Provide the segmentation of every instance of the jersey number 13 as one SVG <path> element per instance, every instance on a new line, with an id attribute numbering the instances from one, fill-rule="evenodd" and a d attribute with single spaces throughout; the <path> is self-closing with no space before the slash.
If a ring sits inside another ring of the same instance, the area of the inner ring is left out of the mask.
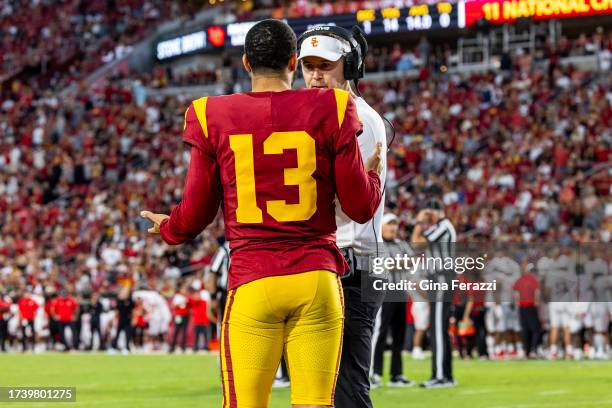
<path id="1" fill-rule="evenodd" d="M 295 149 L 297 153 L 297 168 L 284 168 L 284 185 L 298 185 L 299 199 L 298 204 L 289 204 L 284 200 L 270 200 L 266 202 L 266 212 L 278 222 L 304 221 L 311 218 L 316 211 L 317 193 L 316 181 L 312 176 L 316 168 L 316 159 L 315 140 L 305 131 L 272 132 L 263 142 L 264 154 L 269 155 L 282 154 L 284 150 Z M 238 134 L 229 136 L 230 147 L 234 154 L 237 196 L 236 218 L 239 223 L 263 223 L 262 209 L 257 205 L 255 179 L 253 140 L 253 134 Z"/>

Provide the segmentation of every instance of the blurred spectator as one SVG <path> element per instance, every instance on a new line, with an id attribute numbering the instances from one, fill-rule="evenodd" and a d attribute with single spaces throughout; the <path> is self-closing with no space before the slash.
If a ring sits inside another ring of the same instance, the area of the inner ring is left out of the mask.
<path id="1" fill-rule="evenodd" d="M 196 281 L 197 285 L 193 285 L 192 288 L 193 294 L 189 299 L 194 328 L 194 351 L 202 350 L 209 350 L 208 344 L 211 336 L 210 329 L 211 320 L 215 322 L 215 318 L 211 311 L 211 297 L 209 291 L 202 289 L 200 281 Z M 200 337 L 203 337 L 203 346 L 200 348 Z"/>
<path id="2" fill-rule="evenodd" d="M 144 304 L 144 300 L 141 298 L 136 298 L 134 308 L 132 312 L 132 326 L 134 343 L 139 349 L 143 349 L 144 345 L 145 331 L 148 325 L 147 321 L 148 317 L 147 311 Z"/>
<path id="3" fill-rule="evenodd" d="M 58 323 L 59 334 L 62 343 L 64 347 L 64 351 L 68 351 L 73 348 L 78 350 L 80 342 L 80 338 L 79 338 L 75 323 L 75 315 L 78 311 L 79 306 L 75 298 L 69 294 L 67 290 L 62 290 L 54 305 L 54 309 L 55 319 Z M 71 347 L 66 338 L 66 328 L 70 329 L 72 343 Z"/>
<path id="4" fill-rule="evenodd" d="M 18 302 L 19 314 L 19 321 L 21 329 L 22 349 L 25 353 L 27 349 L 27 339 L 30 338 L 32 350 L 35 350 L 37 340 L 34 322 L 36 312 L 39 306 L 37 302 L 32 298 L 29 290 L 24 290 Z"/>
<path id="5" fill-rule="evenodd" d="M 189 320 L 190 309 L 188 293 L 187 289 L 184 286 L 173 298 L 172 302 L 174 319 L 174 332 L 169 352 L 172 353 L 174 352 L 179 335 L 182 337 L 181 347 L 184 353 L 186 351 L 187 335 L 187 331 Z"/>
<path id="6" fill-rule="evenodd" d="M 132 331 L 132 312 L 134 308 L 134 303 L 132 299 L 130 289 L 125 287 L 120 290 L 116 303 L 117 317 L 117 329 L 112 345 L 113 352 L 114 351 L 118 350 L 118 343 L 121 334 L 123 331 L 125 348 L 123 350 L 124 354 L 129 353 L 131 349 Z"/>
<path id="7" fill-rule="evenodd" d="M 98 350 L 105 350 L 106 338 L 102 332 L 101 321 L 101 317 L 104 310 L 99 294 L 97 292 L 93 292 L 91 297 L 90 316 L 90 342 L 87 348 L 89 350 L 93 350 L 94 346 L 94 341 L 96 334 L 98 338 Z"/>
<path id="8" fill-rule="evenodd" d="M 11 304 L 1 291 L 0 293 L 0 351 L 6 352 L 6 343 L 8 336 L 8 320 L 10 308 Z"/>

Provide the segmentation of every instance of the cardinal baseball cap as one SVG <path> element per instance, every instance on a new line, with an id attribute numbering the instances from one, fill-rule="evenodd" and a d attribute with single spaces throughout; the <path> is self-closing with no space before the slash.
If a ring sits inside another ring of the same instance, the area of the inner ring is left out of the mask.
<path id="1" fill-rule="evenodd" d="M 332 62 L 338 61 L 343 56 L 351 51 L 351 48 L 349 42 L 335 37 L 331 37 L 327 35 L 313 35 L 304 39 L 301 45 L 298 59 L 300 59 L 311 56 L 319 57 Z"/>

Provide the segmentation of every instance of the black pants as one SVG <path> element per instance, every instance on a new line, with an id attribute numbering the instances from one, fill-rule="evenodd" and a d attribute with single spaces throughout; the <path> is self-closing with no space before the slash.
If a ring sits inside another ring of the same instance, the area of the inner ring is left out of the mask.
<path id="1" fill-rule="evenodd" d="M 182 335 L 181 349 L 182 348 L 184 352 L 186 349 L 187 331 L 189 319 L 187 315 L 184 317 L 180 317 L 180 319 L 175 318 L 175 324 L 172 342 L 170 348 L 170 352 L 174 351 L 178 338 L 180 332 Z"/>
<path id="2" fill-rule="evenodd" d="M 59 322 L 53 318 L 49 318 L 49 338 L 47 342 L 48 346 L 49 349 L 55 346 L 55 345 L 59 340 L 60 342 L 59 331 Z"/>
<path id="3" fill-rule="evenodd" d="M 486 341 L 487 331 L 486 333 L 485 316 L 485 309 L 478 309 L 480 310 L 473 311 L 471 317 L 473 321 L 475 330 L 475 336 L 473 336 L 468 344 L 468 351 L 470 355 L 475 343 L 477 348 L 478 353 L 480 357 L 488 357 L 488 353 Z"/>
<path id="4" fill-rule="evenodd" d="M 536 352 L 540 340 L 541 330 L 537 308 L 533 306 L 526 307 L 520 307 L 519 310 L 520 323 L 522 332 L 522 337 L 525 354 L 528 355 L 533 352 Z"/>
<path id="5" fill-rule="evenodd" d="M 195 335 L 194 344 L 194 351 L 198 351 L 200 349 L 199 344 L 199 340 L 201 335 L 204 339 L 204 344 L 202 348 L 205 350 L 208 350 L 208 343 L 210 335 L 209 325 L 195 325 L 194 328 Z"/>
<path id="6" fill-rule="evenodd" d="M 432 379 L 443 379 L 452 380 L 452 354 L 449 331 L 449 326 L 451 314 L 451 304 L 447 299 L 444 301 L 430 302 L 430 333 L 432 352 Z M 444 299 L 443 295 L 440 295 L 440 299 Z"/>
<path id="7" fill-rule="evenodd" d="M 382 302 L 383 293 L 379 292 L 380 298 L 367 302 L 362 301 L 362 292 L 360 279 L 341 280 L 343 285 L 345 306 L 345 316 L 342 353 L 335 395 L 335 408 L 373 408 L 369 393 L 370 389 L 369 373 L 371 364 L 372 352 L 372 338 L 376 316 Z"/>
<path id="8" fill-rule="evenodd" d="M 95 334 L 97 334 L 99 341 L 99 350 L 104 350 L 105 348 L 105 339 L 103 335 L 102 334 L 101 329 L 99 323 L 95 324 L 91 324 L 91 334 L 90 341 L 89 350 L 93 350 L 94 338 Z"/>
<path id="9" fill-rule="evenodd" d="M 125 333 L 126 348 L 129 352 L 132 335 L 131 325 L 129 321 L 121 322 L 120 320 L 115 337 L 112 343 L 112 348 L 117 350 L 118 346 L 118 342 L 121 331 Z"/>
<path id="10" fill-rule="evenodd" d="M 76 329 L 76 324 L 73 322 L 66 322 L 58 321 L 58 326 L 61 342 L 64 346 L 66 351 L 72 348 L 71 347 L 66 340 L 65 329 L 68 328 L 70 329 L 72 337 L 72 347 L 78 350 L 79 344 L 79 336 Z"/>
<path id="11" fill-rule="evenodd" d="M 22 320 L 21 324 L 22 334 L 22 347 L 23 351 L 26 351 L 27 345 L 26 346 L 27 338 L 27 330 L 26 332 L 27 327 L 30 327 L 32 336 L 31 335 L 31 340 L 32 350 L 34 350 L 36 339 L 36 335 L 34 325 L 34 321 L 32 320 Z"/>
<path id="12" fill-rule="evenodd" d="M 376 342 L 374 354 L 374 365 L 373 369 L 374 373 L 382 376 L 383 372 L 383 357 L 388 331 L 391 330 L 392 342 L 391 375 L 393 377 L 403 375 L 402 350 L 405 342 L 406 322 L 406 302 L 389 302 L 383 304 L 381 312 L 379 336 Z"/>
<path id="13" fill-rule="evenodd" d="M 457 347 L 460 355 L 463 359 L 466 355 L 471 358 L 472 345 L 473 341 L 472 337 L 465 336 L 461 336 L 457 335 L 456 337 Z M 463 304 L 454 304 L 452 307 L 452 315 L 455 319 L 455 324 L 457 328 L 463 319 L 465 311 L 466 306 Z"/>
<path id="14" fill-rule="evenodd" d="M 0 317 L 0 350 L 4 352 L 6 351 L 6 348 L 5 343 L 7 339 L 8 335 L 8 323 L 4 318 Z"/>
<path id="15" fill-rule="evenodd" d="M 134 340 L 134 344 L 139 347 L 143 347 L 144 345 L 144 337 L 145 327 L 141 326 L 133 326 L 132 329 L 133 336 Z"/>
<path id="16" fill-rule="evenodd" d="M 82 320 L 80 316 L 79 319 L 74 322 L 73 321 L 72 329 L 73 341 L 73 345 L 74 349 L 78 350 L 80 346 L 81 333 L 82 329 Z"/>

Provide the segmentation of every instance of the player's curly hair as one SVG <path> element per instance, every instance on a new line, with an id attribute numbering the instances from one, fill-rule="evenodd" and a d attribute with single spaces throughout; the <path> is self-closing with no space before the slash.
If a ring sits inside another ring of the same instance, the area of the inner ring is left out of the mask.
<path id="1" fill-rule="evenodd" d="M 286 68 L 292 55 L 296 54 L 297 50 L 297 46 L 296 35 L 289 25 L 279 20 L 271 19 L 266 19 L 254 25 L 248 32 L 246 36 L 244 50 L 253 72 L 261 72 L 266 71 L 274 73 L 280 72 Z"/>

